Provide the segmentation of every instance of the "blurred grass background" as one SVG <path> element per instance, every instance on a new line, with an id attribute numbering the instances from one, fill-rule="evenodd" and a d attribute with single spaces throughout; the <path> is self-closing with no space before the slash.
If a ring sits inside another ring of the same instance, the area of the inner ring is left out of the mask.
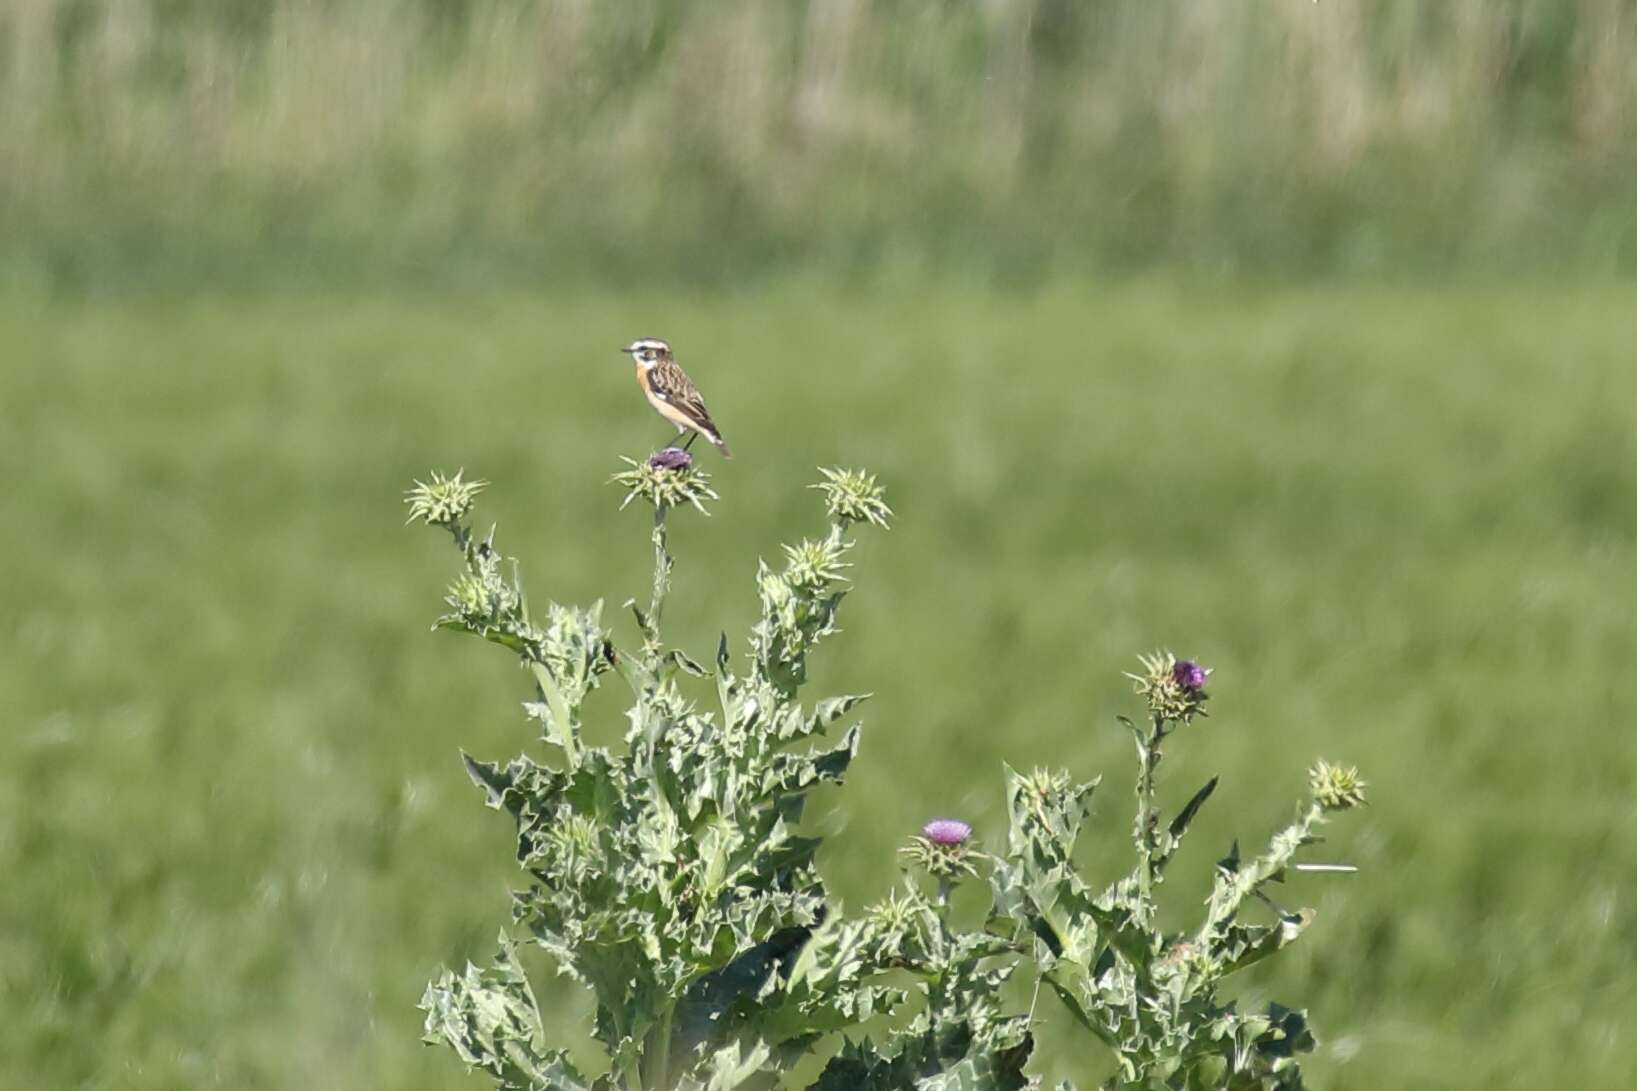
<path id="1" fill-rule="evenodd" d="M 38 291 L 78 293 L 126 285 L 380 279 L 445 286 L 513 280 L 718 283 L 814 266 L 845 276 L 941 274 L 1031 285 L 1059 271 L 1108 272 L 1177 264 L 1214 274 L 1588 267 L 1630 271 L 1637 251 L 1637 6 L 1628 0 L 1292 0 L 1253 4 L 1157 4 L 1139 0 L 1025 0 L 873 2 L 414 0 L 11 0 L 0 11 L 0 269 Z"/>
<path id="2" fill-rule="evenodd" d="M 892 534 L 865 536 L 843 635 L 821 653 L 817 688 L 877 691 L 855 777 L 818 810 L 828 876 L 855 907 L 894 880 L 894 847 L 929 814 L 956 813 L 1001 836 L 1000 761 L 1108 774 L 1086 851 L 1095 874 L 1124 866 L 1131 771 L 1119 713 L 1134 653 L 1164 644 L 1218 667 L 1215 713 L 1166 763 L 1172 800 L 1224 775 L 1174 882 L 1178 922 L 1231 837 L 1255 845 L 1284 818 L 1315 754 L 1363 764 L 1376 795 L 1325 851 L 1364 873 L 1292 884 L 1289 900 L 1321 911 L 1308 942 L 1244 979 L 1244 998 L 1308 1005 L 1323 1040 L 1312 1082 L 1329 1088 L 1623 1086 L 1637 1062 L 1637 744 L 1631 735 L 1637 439 L 1633 378 L 1637 4 L 1545 2 L 803 4 L 7 0 L 0 10 L 0 462 L 7 484 L 0 552 L 9 581 L 0 652 L 0 1087 L 87 1088 L 476 1087 L 443 1052 L 420 1049 L 414 1000 L 438 964 L 487 955 L 514 877 L 505 827 L 465 781 L 456 748 L 501 758 L 527 745 L 522 678 L 499 651 L 426 630 L 455 559 L 446 542 L 400 525 L 409 478 L 459 466 L 496 482 L 482 503 L 537 598 L 618 603 L 647 585 L 647 532 L 602 480 L 663 436 L 613 349 L 642 333 L 670 337 L 735 445 L 713 519 L 681 519 L 671 627 L 700 656 L 754 616 L 753 558 L 818 525 L 814 464 L 876 468 L 901 516 Z M 1054 1017 L 1041 1048 L 1045 1071 L 1093 1081 L 1101 1061 Z M 539 968 L 555 1021 L 570 1028 L 584 1007 Z M 612 733 L 618 693 L 598 703 Z"/>

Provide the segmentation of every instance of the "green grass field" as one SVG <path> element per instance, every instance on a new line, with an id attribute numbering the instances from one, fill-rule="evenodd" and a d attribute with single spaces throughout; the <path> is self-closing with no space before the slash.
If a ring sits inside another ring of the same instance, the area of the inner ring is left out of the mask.
<path id="1" fill-rule="evenodd" d="M 503 758 L 528 745 L 523 679 L 502 651 L 427 630 L 456 559 L 444 540 L 404 525 L 400 496 L 412 476 L 460 467 L 495 482 L 481 503 L 538 599 L 625 601 L 648 581 L 645 521 L 603 483 L 618 463 L 665 438 L 614 349 L 640 333 L 670 337 L 735 446 L 714 517 L 676 519 L 677 581 L 666 621 L 700 657 L 754 616 L 753 560 L 820 523 L 814 465 L 863 465 L 879 471 L 900 518 L 892 534 L 866 534 L 842 636 L 821 653 L 819 687 L 875 691 L 856 775 L 815 814 L 832 883 L 857 907 L 896 879 L 895 845 L 930 814 L 968 815 L 985 838 L 1002 834 L 1000 762 L 1107 773 L 1086 863 L 1108 876 L 1128 852 L 1130 755 L 1112 716 L 1133 707 L 1120 672 L 1162 644 L 1216 666 L 1214 711 L 1166 763 L 1173 806 L 1212 772 L 1224 780 L 1177 869 L 1178 921 L 1234 835 L 1254 845 L 1287 816 L 1314 755 L 1360 763 L 1373 784 L 1373 807 L 1338 822 L 1328 856 L 1361 865 L 1358 877 L 1293 882 L 1289 901 L 1319 908 L 1310 938 L 1242 990 L 1307 1006 L 1323 1038 L 1311 1082 L 1327 1089 L 1622 1087 L 1637 1064 L 1637 694 L 1629 674 L 1637 651 L 1637 401 L 1631 390 L 1637 311 L 1627 287 L 1270 290 L 1062 284 L 1038 296 L 782 289 L 715 297 L 312 298 L 0 306 L 0 452 L 6 480 L 0 549 L 8 584 L 0 678 L 0 1086 L 24 1088 L 477 1088 L 445 1051 L 421 1048 L 415 999 L 438 964 L 484 955 L 507 911 L 509 831 L 466 781 L 456 751 Z M 1056 1017 L 1041 1048 L 1049 1072 L 1092 1080 L 1100 1068 Z M 539 978 L 565 1026 L 586 1009 Z M 618 693 L 597 706 L 612 733 Z"/>

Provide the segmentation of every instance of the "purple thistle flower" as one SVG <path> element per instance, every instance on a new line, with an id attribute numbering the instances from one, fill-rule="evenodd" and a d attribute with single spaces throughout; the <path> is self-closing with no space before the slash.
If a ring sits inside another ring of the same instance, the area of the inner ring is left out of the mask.
<path id="1" fill-rule="evenodd" d="M 1211 670 L 1191 660 L 1176 660 L 1172 672 L 1173 681 L 1181 688 L 1190 692 L 1201 691 L 1207 683 Z"/>
<path id="2" fill-rule="evenodd" d="M 934 844 L 947 847 L 955 847 L 963 844 L 971 837 L 972 829 L 969 824 L 955 819 L 936 819 L 926 823 L 922 830 L 923 835 Z"/>
<path id="3" fill-rule="evenodd" d="M 649 468 L 657 470 L 680 470 L 690 468 L 693 462 L 692 454 L 684 449 L 676 447 L 668 447 L 652 454 L 647 461 Z"/>

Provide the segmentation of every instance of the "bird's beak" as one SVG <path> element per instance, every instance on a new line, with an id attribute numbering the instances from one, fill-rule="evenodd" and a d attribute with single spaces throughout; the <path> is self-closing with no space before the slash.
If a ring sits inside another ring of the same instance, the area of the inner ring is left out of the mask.
<path id="1" fill-rule="evenodd" d="M 620 352 L 626 354 L 632 354 L 635 352 L 635 348 L 631 346 L 627 346 L 619 349 Z"/>

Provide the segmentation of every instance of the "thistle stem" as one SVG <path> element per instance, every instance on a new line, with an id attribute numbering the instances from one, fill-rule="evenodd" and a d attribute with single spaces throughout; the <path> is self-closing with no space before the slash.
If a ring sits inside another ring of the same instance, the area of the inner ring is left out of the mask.
<path id="1" fill-rule="evenodd" d="M 660 629 L 664 604 L 670 585 L 670 578 L 674 560 L 668 551 L 666 522 L 669 506 L 662 503 L 656 504 L 652 541 L 654 549 L 654 578 L 651 602 L 648 614 L 648 630 L 645 634 L 645 649 L 650 659 L 657 658 L 660 646 Z"/>
<path id="2" fill-rule="evenodd" d="M 1138 807 L 1134 834 L 1139 856 L 1139 888 L 1144 913 L 1151 913 L 1157 815 L 1154 801 L 1156 770 L 1162 756 L 1162 744 L 1165 734 L 1165 721 L 1157 715 L 1153 721 L 1153 730 L 1147 737 L 1138 739 L 1139 771 L 1136 787 Z"/>
<path id="3" fill-rule="evenodd" d="M 1219 874 L 1207 904 L 1207 916 L 1194 940 L 1200 950 L 1208 950 L 1227 924 L 1235 918 L 1244 900 L 1285 869 L 1297 852 L 1312 840 L 1315 828 L 1323 824 L 1325 815 L 1322 806 L 1315 801 L 1308 804 L 1293 823 L 1275 835 L 1267 852 L 1233 873 Z"/>
<path id="4" fill-rule="evenodd" d="M 650 1051 L 646 1067 L 648 1071 L 647 1086 L 655 1091 L 669 1091 L 672 1085 L 670 1070 L 670 1055 L 675 1006 L 671 1004 L 664 1009 L 659 1023 L 650 1034 L 649 1041 Z"/>

